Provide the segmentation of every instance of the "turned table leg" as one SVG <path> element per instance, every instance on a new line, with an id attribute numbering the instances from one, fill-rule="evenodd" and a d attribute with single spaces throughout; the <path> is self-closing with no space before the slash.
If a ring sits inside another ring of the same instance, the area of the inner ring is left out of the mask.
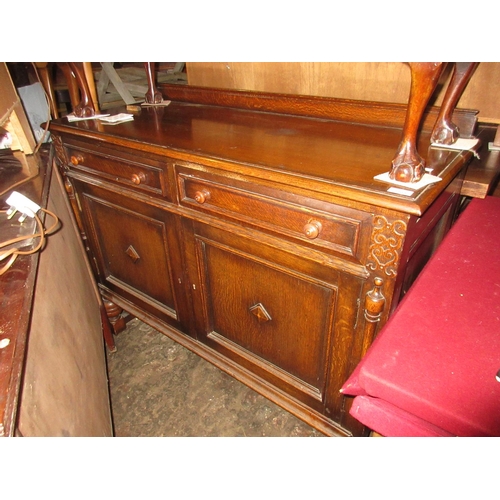
<path id="1" fill-rule="evenodd" d="M 391 179 L 403 182 L 417 182 L 422 178 L 425 172 L 425 167 L 424 162 L 417 151 L 417 133 L 427 104 L 434 91 L 445 64 L 440 62 L 438 63 L 409 63 L 411 71 L 411 86 L 407 112 L 403 132 L 403 137 L 396 154 L 392 162 L 392 167 L 389 174 Z"/>
<path id="2" fill-rule="evenodd" d="M 109 351 L 114 352 L 117 350 L 116 347 L 113 334 L 114 332 L 111 326 L 107 312 L 104 304 L 101 304 L 100 310 L 101 316 L 101 322 L 103 333 L 104 339 Z"/>
<path id="3" fill-rule="evenodd" d="M 115 334 L 116 334 L 122 331 L 126 328 L 126 322 L 122 315 L 123 309 L 118 306 L 114 303 L 107 299 L 103 299 L 103 302 L 108 319 Z"/>
<path id="4" fill-rule="evenodd" d="M 75 77 L 80 93 L 80 102 L 74 108 L 74 112 L 77 117 L 90 117 L 95 115 L 95 107 L 93 103 L 89 86 L 85 74 L 83 66 L 79 63 L 70 62 L 69 65 Z"/>
<path id="5" fill-rule="evenodd" d="M 449 145 L 455 143 L 459 136 L 459 132 L 458 128 L 452 121 L 452 116 L 455 108 L 463 92 L 475 71 L 479 63 L 463 62 L 457 62 L 454 66 L 452 78 L 448 86 L 431 138 L 431 143 L 444 144 Z"/>
<path id="6" fill-rule="evenodd" d="M 500 147 L 500 125 L 498 125 L 497 128 L 496 134 L 493 142 L 493 146 L 498 147 Z"/>
<path id="7" fill-rule="evenodd" d="M 148 90 L 145 96 L 146 103 L 151 104 L 159 104 L 163 102 L 163 97 L 160 91 L 157 89 L 154 74 L 154 63 L 148 62 L 144 63 L 145 70 L 148 84 Z"/>
<path id="8" fill-rule="evenodd" d="M 43 87 L 46 93 L 48 99 L 52 117 L 55 119 L 59 118 L 59 114 L 57 105 L 55 95 L 52 78 L 50 74 L 51 66 L 48 65 L 52 63 L 42 62 L 36 62 L 35 65 Z"/>

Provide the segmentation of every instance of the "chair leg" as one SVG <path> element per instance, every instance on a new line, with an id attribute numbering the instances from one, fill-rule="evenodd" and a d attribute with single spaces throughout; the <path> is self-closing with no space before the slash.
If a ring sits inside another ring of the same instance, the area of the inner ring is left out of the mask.
<path id="1" fill-rule="evenodd" d="M 52 117 L 55 119 L 59 118 L 58 107 L 57 108 L 55 93 L 52 78 L 50 74 L 50 70 L 51 68 L 47 62 L 37 62 L 35 64 L 42 86 L 43 86 L 48 99 Z"/>
<path id="2" fill-rule="evenodd" d="M 446 63 L 409 63 L 411 71 L 411 87 L 406 117 L 403 132 L 403 136 L 397 152 L 392 162 L 392 167 L 389 175 L 391 179 L 403 182 L 418 182 L 423 176 L 425 172 L 425 165 L 423 160 L 417 151 L 417 133 L 426 107 L 437 85 L 440 76 Z"/>

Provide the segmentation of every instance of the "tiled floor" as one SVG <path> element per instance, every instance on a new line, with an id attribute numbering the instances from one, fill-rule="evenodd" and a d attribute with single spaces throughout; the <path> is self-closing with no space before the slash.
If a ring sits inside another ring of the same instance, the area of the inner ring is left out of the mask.
<path id="1" fill-rule="evenodd" d="M 108 354 L 108 364 L 113 416 L 116 436 L 138 436 L 145 437 L 178 436 L 194 437 L 215 436 L 237 437 L 242 436 L 272 436 L 277 437 L 296 436 L 319 437 L 323 435 L 303 422 L 199 357 L 135 318 L 129 323 L 125 331 L 116 336 L 117 352 Z"/>

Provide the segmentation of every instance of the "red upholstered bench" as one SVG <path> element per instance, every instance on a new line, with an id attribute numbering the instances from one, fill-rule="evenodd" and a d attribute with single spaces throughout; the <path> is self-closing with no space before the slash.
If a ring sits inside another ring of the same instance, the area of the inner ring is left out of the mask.
<path id="1" fill-rule="evenodd" d="M 500 381 L 497 377 L 500 367 L 500 198 L 488 197 L 484 200 L 473 199 L 454 225 L 353 373 L 340 391 L 355 397 L 350 413 L 369 428 L 385 436 L 500 436 Z"/>

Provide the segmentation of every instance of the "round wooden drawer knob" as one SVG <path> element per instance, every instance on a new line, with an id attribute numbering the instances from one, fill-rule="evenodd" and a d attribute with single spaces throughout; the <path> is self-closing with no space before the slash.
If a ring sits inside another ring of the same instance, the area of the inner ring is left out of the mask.
<path id="1" fill-rule="evenodd" d="M 205 190 L 201 190 L 203 191 L 196 191 L 194 197 L 195 201 L 201 204 L 205 203 L 210 197 L 210 195 L 209 191 Z"/>
<path id="2" fill-rule="evenodd" d="M 306 237 L 310 239 L 314 239 L 318 237 L 321 231 L 322 227 L 321 223 L 318 221 L 311 220 L 313 221 L 308 222 L 304 227 L 304 233 Z"/>
<path id="3" fill-rule="evenodd" d="M 146 181 L 146 177 L 145 174 L 141 172 L 141 173 L 136 174 L 138 173 L 132 175 L 132 182 L 137 185 L 141 185 L 140 184 L 145 182 Z"/>
<path id="4" fill-rule="evenodd" d="M 77 165 L 82 164 L 84 160 L 82 156 L 80 155 L 72 155 L 70 159 L 71 163 L 76 166 Z"/>

